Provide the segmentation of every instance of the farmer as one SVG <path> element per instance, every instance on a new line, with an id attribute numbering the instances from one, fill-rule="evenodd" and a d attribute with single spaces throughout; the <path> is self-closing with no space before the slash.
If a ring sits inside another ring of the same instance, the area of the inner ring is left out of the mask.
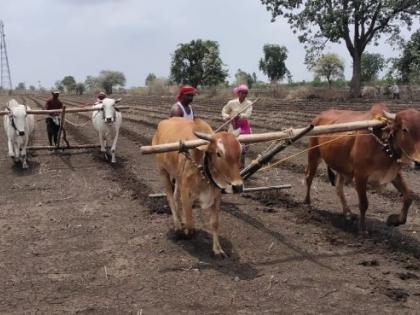
<path id="1" fill-rule="evenodd" d="M 393 95 L 393 99 L 400 99 L 400 91 L 399 87 L 395 82 L 391 88 L 391 91 Z"/>
<path id="2" fill-rule="evenodd" d="M 57 109 L 61 109 L 63 108 L 63 104 L 62 103 L 59 99 L 59 96 L 60 92 L 58 91 L 52 91 L 51 94 L 52 94 L 52 98 L 51 98 L 46 101 L 45 108 L 47 110 Z M 52 116 L 56 116 L 60 113 L 53 113 L 49 114 Z"/>
<path id="3" fill-rule="evenodd" d="M 238 97 L 232 100 L 231 100 L 223 107 L 222 112 L 222 117 L 225 121 L 235 117 L 231 122 L 229 129 L 231 131 L 239 129 L 239 134 L 251 134 L 251 129 L 249 119 L 251 117 L 252 111 L 251 101 L 247 99 L 248 91 L 248 85 L 242 84 L 233 89 L 233 93 Z M 245 163 L 245 157 L 248 150 L 248 146 L 243 146 L 241 157 L 241 168 L 243 168 Z"/>
<path id="4" fill-rule="evenodd" d="M 96 103 L 100 103 L 108 96 L 103 92 L 102 91 L 97 94 L 97 98 Z"/>
<path id="5" fill-rule="evenodd" d="M 49 142 L 51 146 L 56 145 L 58 140 L 58 134 L 61 122 L 60 119 L 60 113 L 50 113 L 46 118 L 47 133 Z M 52 97 L 46 101 L 45 108 L 46 110 L 63 109 L 63 103 L 59 99 L 59 91 L 52 91 Z M 63 134 L 63 138 L 67 145 L 69 146 L 68 142 L 66 138 L 66 134 L 64 129 L 62 129 Z"/>
<path id="6" fill-rule="evenodd" d="M 184 117 L 185 119 L 192 120 L 194 119 L 194 115 L 192 107 L 190 104 L 192 103 L 194 96 L 197 91 L 194 87 L 187 85 L 181 86 L 179 90 L 176 98 L 177 102 L 171 107 L 170 117 Z"/>

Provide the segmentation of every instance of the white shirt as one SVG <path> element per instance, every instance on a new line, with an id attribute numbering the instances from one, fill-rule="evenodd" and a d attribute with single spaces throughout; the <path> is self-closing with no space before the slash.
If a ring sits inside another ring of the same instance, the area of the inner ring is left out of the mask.
<path id="1" fill-rule="evenodd" d="M 177 102 L 178 107 L 182 110 L 183 114 L 183 118 L 187 119 L 188 120 L 193 120 L 194 118 L 194 114 L 191 106 L 189 105 L 188 105 L 190 112 L 188 115 L 186 111 L 185 112 L 184 106 L 179 102 Z"/>
<path id="2" fill-rule="evenodd" d="M 249 105 L 253 103 L 250 100 L 246 99 L 241 103 L 239 102 L 239 98 L 238 98 L 231 100 L 223 107 L 222 112 L 222 118 L 226 120 L 234 116 L 239 112 L 243 110 L 246 107 L 249 106 L 246 110 L 243 113 L 242 111 L 239 117 L 242 118 L 248 119 L 251 117 L 252 111 L 252 106 L 250 106 Z"/>
<path id="3" fill-rule="evenodd" d="M 400 92 L 399 89 L 398 85 L 394 84 L 391 88 L 392 93 L 397 94 Z"/>

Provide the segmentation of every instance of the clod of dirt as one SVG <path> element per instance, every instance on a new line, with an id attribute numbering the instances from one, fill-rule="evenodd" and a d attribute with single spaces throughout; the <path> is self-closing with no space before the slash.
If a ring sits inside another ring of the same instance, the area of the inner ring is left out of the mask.
<path id="1" fill-rule="evenodd" d="M 420 267 L 417 265 L 411 264 L 409 264 L 405 266 L 405 269 L 409 270 L 413 270 L 416 271 L 420 270 Z"/>
<path id="2" fill-rule="evenodd" d="M 359 265 L 368 266 L 379 266 L 379 262 L 375 259 L 371 260 L 365 260 L 359 263 Z"/>
<path id="3" fill-rule="evenodd" d="M 405 289 L 395 288 L 386 288 L 384 294 L 393 300 L 399 302 L 406 302 L 409 296 L 409 293 L 404 290 Z"/>
<path id="4" fill-rule="evenodd" d="M 419 277 L 415 274 L 410 272 L 407 272 L 403 273 L 399 273 L 397 274 L 400 279 L 403 280 L 415 279 L 419 279 Z"/>

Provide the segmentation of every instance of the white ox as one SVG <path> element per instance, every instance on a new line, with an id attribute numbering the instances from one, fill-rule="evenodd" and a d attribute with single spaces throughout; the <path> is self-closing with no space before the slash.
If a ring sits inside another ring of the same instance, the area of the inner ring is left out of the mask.
<path id="1" fill-rule="evenodd" d="M 99 140 L 101 148 L 101 152 L 105 152 L 105 157 L 108 158 L 109 150 L 110 144 L 111 146 L 110 150 L 111 156 L 111 163 L 116 163 L 115 153 L 119 132 L 122 122 L 122 116 L 120 112 L 115 109 L 115 104 L 121 100 L 119 99 L 117 100 L 109 98 L 105 98 L 99 103 L 93 106 L 99 110 L 92 112 L 92 122 L 95 129 L 99 135 Z"/>
<path id="2" fill-rule="evenodd" d="M 17 162 L 21 161 L 23 169 L 28 168 L 26 157 L 27 157 L 26 151 L 30 135 L 34 129 L 34 115 L 27 115 L 27 110 L 31 110 L 29 106 L 19 104 L 16 100 L 13 99 L 8 102 L 6 110 L 8 114 L 4 116 L 4 127 L 8 140 L 8 155 Z"/>

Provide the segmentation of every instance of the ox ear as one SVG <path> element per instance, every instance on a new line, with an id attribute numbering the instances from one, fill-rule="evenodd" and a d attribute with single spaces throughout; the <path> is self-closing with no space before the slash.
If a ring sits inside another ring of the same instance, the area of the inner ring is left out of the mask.
<path id="1" fill-rule="evenodd" d="M 383 113 L 383 114 L 385 117 L 386 118 L 390 120 L 395 120 L 396 116 L 396 114 L 388 112 L 384 110 Z"/>
<path id="2" fill-rule="evenodd" d="M 123 98 L 119 98 L 115 100 L 115 103 L 119 103 L 122 99 Z"/>
<path id="3" fill-rule="evenodd" d="M 194 131 L 194 135 L 199 138 L 203 140 L 205 140 L 211 142 L 213 141 L 212 135 L 206 133 L 200 132 L 198 132 Z"/>

